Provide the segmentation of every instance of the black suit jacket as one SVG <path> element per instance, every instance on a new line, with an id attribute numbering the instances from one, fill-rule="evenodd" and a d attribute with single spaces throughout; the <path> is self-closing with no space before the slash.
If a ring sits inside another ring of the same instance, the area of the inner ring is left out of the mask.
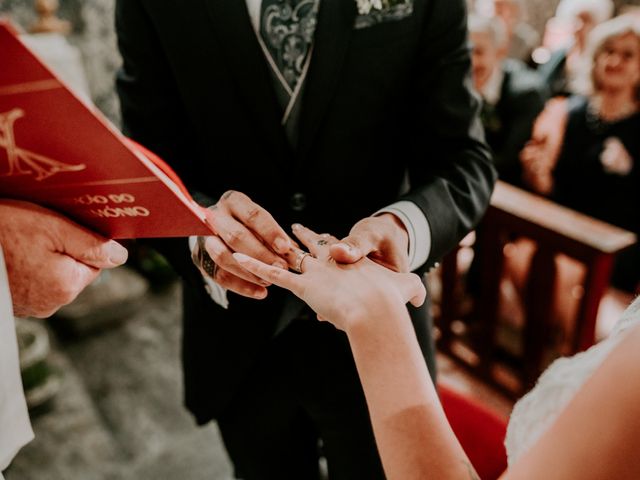
<path id="1" fill-rule="evenodd" d="M 566 62 L 570 47 L 565 47 L 552 52 L 550 59 L 546 63 L 542 64 L 538 67 L 538 71 L 543 81 L 548 87 L 549 97 L 562 96 L 567 96 L 572 94 L 569 88 L 566 70 Z"/>
<path id="2" fill-rule="evenodd" d="M 430 223 L 432 243 L 428 264 L 432 265 L 477 223 L 486 208 L 495 177 L 478 117 L 479 103 L 470 88 L 464 0 L 416 0 L 411 17 L 355 30 L 356 0 L 321 0 L 312 59 L 303 99 L 298 146 L 292 149 L 280 124 L 281 112 L 263 53 L 260 49 L 243 0 L 117 0 L 116 20 L 119 42 L 124 61 L 117 83 L 121 101 L 125 132 L 165 158 L 202 200 L 215 199 L 228 189 L 242 191 L 268 210 L 285 229 L 294 221 L 344 237 L 354 223 L 398 199 L 412 200 L 423 210 Z M 272 289 L 267 300 L 258 302 L 230 294 L 230 308 L 225 311 L 209 300 L 196 269 L 191 265 L 185 241 L 168 240 L 160 247 L 185 278 L 184 317 L 184 359 L 187 405 L 202 423 L 222 411 L 246 370 L 272 336 L 284 303 L 285 293 Z M 409 193 L 400 193 L 406 171 L 412 184 Z"/>
<path id="3" fill-rule="evenodd" d="M 548 94 L 547 89 L 537 72 L 531 70 L 522 62 L 510 59 L 503 63 L 504 78 L 499 101 L 495 106 L 495 114 L 498 121 L 496 125 L 485 125 L 487 136 L 487 140 L 494 152 L 494 161 L 501 179 L 518 186 L 523 186 L 521 165 L 519 155 L 526 142 L 530 140 L 534 122 L 544 107 Z"/>

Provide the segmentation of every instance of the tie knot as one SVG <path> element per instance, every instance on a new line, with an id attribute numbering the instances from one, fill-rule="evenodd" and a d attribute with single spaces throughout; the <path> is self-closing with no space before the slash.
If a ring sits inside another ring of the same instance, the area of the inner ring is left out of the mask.
<path id="1" fill-rule="evenodd" d="M 312 44 L 316 25 L 318 5 L 318 0 L 263 0 L 261 7 L 260 35 L 267 49 L 266 54 L 271 57 L 269 62 L 283 86 L 291 96 L 300 78 Z"/>

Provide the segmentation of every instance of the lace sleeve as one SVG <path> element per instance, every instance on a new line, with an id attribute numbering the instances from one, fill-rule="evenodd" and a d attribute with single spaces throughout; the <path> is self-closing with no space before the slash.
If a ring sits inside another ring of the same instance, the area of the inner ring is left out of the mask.
<path id="1" fill-rule="evenodd" d="M 546 431 L 572 399 L 584 383 L 604 361 L 610 352 L 619 344 L 625 333 L 633 326 L 640 323 L 640 299 L 636 299 L 623 315 L 609 337 L 591 348 L 572 357 L 558 359 L 542 374 L 535 387 L 516 404 L 511 416 L 505 441 L 509 464 L 515 463 L 542 435 Z"/>

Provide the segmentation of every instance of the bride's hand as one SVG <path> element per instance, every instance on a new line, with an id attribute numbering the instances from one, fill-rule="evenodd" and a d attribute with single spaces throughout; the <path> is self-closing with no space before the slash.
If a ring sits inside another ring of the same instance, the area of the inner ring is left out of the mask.
<path id="1" fill-rule="evenodd" d="M 271 266 L 242 254 L 234 254 L 234 258 L 247 270 L 262 279 L 289 290 L 308 304 L 317 314 L 320 320 L 328 320 L 338 328 L 347 332 L 357 323 L 371 319 L 388 310 L 387 306 L 411 303 L 416 306 L 422 305 L 426 296 L 425 289 L 417 274 L 397 273 L 385 268 L 366 258 L 354 264 L 337 264 L 331 257 L 329 251 L 331 245 L 339 240 L 327 234 L 321 235 L 299 225 L 294 225 L 293 232 L 308 249 L 311 254 L 304 257 L 300 266 L 302 273 L 297 274 Z M 291 252 L 290 264 L 295 265 L 297 252 Z"/>

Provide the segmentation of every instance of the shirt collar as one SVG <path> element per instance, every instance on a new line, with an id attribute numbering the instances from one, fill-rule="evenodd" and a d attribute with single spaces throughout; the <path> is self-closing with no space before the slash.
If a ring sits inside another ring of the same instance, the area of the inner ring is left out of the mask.
<path id="1" fill-rule="evenodd" d="M 499 101 L 501 97 L 502 86 L 504 79 L 504 72 L 500 65 L 497 65 L 488 81 L 487 82 L 481 92 L 481 94 L 485 102 L 492 105 L 496 105 Z"/>

